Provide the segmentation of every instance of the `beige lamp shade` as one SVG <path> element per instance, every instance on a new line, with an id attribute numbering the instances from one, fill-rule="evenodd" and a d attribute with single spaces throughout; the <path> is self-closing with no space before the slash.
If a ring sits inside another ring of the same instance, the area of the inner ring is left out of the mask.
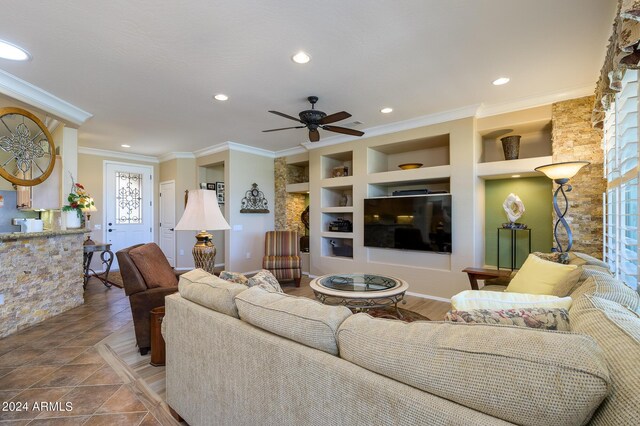
<path id="1" fill-rule="evenodd" d="M 87 204 L 90 206 L 80 209 L 85 213 L 89 213 L 97 211 L 97 209 L 94 204 L 94 202 L 92 198 L 89 198 Z"/>
<path id="2" fill-rule="evenodd" d="M 545 165 L 535 168 L 534 170 L 544 173 L 547 177 L 555 181 L 560 180 L 568 180 L 575 176 L 581 168 L 591 163 L 584 161 L 573 161 L 571 162 L 564 162 Z"/>
<path id="3" fill-rule="evenodd" d="M 205 190 L 190 190 L 188 193 L 188 199 L 186 208 L 179 222 L 175 227 L 175 230 L 190 230 L 194 231 L 207 230 L 229 230 L 230 226 L 223 216 L 219 208 L 215 191 Z"/>

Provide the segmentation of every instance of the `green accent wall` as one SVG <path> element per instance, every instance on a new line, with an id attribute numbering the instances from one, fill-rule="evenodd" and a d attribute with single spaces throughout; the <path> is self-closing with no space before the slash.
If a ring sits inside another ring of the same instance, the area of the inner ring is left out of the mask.
<path id="1" fill-rule="evenodd" d="M 514 178 L 495 180 L 486 180 L 485 185 L 485 265 L 497 266 L 497 229 L 508 220 L 502 204 L 511 192 L 520 197 L 525 207 L 525 212 L 517 222 L 524 223 L 531 229 L 531 241 L 532 251 L 550 252 L 553 244 L 552 215 L 552 181 L 545 177 L 534 177 L 530 178 Z M 500 230 L 500 268 L 510 268 L 511 262 L 511 232 L 507 230 Z M 516 267 L 520 267 L 528 255 L 527 231 L 516 231 L 517 242 Z"/>

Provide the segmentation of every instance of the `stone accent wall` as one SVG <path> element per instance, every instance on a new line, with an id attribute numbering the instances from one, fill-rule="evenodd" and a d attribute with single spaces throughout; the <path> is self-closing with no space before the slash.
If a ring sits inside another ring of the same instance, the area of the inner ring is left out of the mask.
<path id="1" fill-rule="evenodd" d="M 61 235 L 4 241 L 0 241 L 0 281 L 5 300 L 4 305 L 0 305 L 0 338 L 59 314 L 84 303 L 83 294 L 83 272 L 82 267 L 84 234 Z"/>
<path id="2" fill-rule="evenodd" d="M 287 182 L 292 183 L 297 183 L 308 182 L 308 169 L 302 167 L 292 166 L 287 166 L 285 157 L 275 159 L 274 163 L 275 185 L 275 200 L 274 204 L 275 230 L 297 230 L 300 236 L 305 235 L 305 228 L 300 219 L 301 214 L 305 208 L 305 198 L 304 194 L 291 194 L 287 193 L 286 188 Z"/>
<path id="3" fill-rule="evenodd" d="M 601 259 L 603 247 L 603 228 L 602 195 L 606 188 L 606 182 L 603 175 L 602 131 L 591 126 L 591 114 L 595 98 L 591 96 L 552 104 L 552 155 L 554 163 L 559 162 L 583 160 L 592 163 L 585 167 L 569 182 L 574 189 L 567 194 L 569 201 L 569 210 L 567 218 L 573 234 L 573 251 L 580 251 Z M 566 235 L 562 231 L 560 239 Z M 554 183 L 554 191 L 558 186 Z M 558 203 L 562 209 L 562 202 Z M 554 225 L 556 217 L 554 212 Z"/>

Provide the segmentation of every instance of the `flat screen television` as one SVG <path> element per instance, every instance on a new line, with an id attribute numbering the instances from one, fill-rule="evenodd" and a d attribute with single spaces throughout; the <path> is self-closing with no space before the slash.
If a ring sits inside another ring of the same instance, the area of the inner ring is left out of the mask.
<path id="1" fill-rule="evenodd" d="M 451 194 L 404 196 L 371 198 L 364 199 L 364 245 L 368 247 L 376 247 L 444 253 L 451 253 L 452 249 L 451 238 Z"/>

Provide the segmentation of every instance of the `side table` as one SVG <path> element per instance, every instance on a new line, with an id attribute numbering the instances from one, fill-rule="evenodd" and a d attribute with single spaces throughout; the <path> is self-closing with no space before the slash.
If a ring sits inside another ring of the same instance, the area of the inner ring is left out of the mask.
<path id="1" fill-rule="evenodd" d="M 483 280 L 495 278 L 507 277 L 511 275 L 511 271 L 493 269 L 479 268 L 468 267 L 461 271 L 467 273 L 471 286 L 472 290 L 479 290 L 478 280 Z"/>
<path id="2" fill-rule="evenodd" d="M 165 307 L 161 306 L 153 309 L 150 312 L 151 319 L 150 324 L 151 351 L 150 364 L 153 366 L 164 366 L 166 362 L 165 342 L 161 332 L 162 321 L 165 315 Z"/>
<path id="3" fill-rule="evenodd" d="M 510 239 L 511 245 L 510 262 L 511 270 L 517 269 L 516 268 L 517 242 L 517 231 L 527 232 L 528 244 L 528 253 L 531 253 L 531 228 L 508 228 L 499 227 L 497 230 L 497 268 L 500 269 L 500 231 L 505 230 L 510 231 Z"/>
<path id="4" fill-rule="evenodd" d="M 107 288 L 111 288 L 111 283 L 109 283 L 108 278 L 109 273 L 114 256 L 110 249 L 111 245 L 110 243 L 88 243 L 83 246 L 83 259 L 84 281 L 83 287 L 85 288 L 90 277 L 94 276 L 100 280 Z M 105 272 L 97 273 L 91 268 L 91 261 L 95 252 L 100 252 L 100 258 Z"/>

